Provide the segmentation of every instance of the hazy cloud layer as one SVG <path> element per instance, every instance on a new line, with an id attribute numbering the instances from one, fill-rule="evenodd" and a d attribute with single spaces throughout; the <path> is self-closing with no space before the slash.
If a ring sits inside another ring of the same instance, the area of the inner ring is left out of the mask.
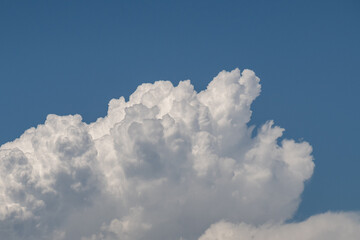
<path id="1" fill-rule="evenodd" d="M 201 239 L 228 239 L 221 232 L 231 228 L 235 235 L 255 231 L 285 231 L 307 225 L 312 219 L 306 222 L 292 225 L 276 225 L 258 230 L 250 226 L 275 223 L 279 224 L 290 218 L 298 206 L 305 181 L 311 177 L 314 166 L 309 143 L 285 139 L 278 142 L 284 130 L 270 121 L 259 127 L 254 137 L 253 128 L 247 125 L 251 116 L 250 105 L 260 92 L 259 80 L 252 71 L 236 69 L 230 72 L 223 71 L 211 81 L 206 90 L 196 93 L 189 81 L 182 81 L 175 87 L 167 80 L 139 86 L 127 103 L 123 97 L 109 101 L 108 115 L 91 124 L 84 123 L 79 115 L 71 116 L 49 115 L 44 124 L 28 130 L 18 139 L 0 146 L 0 233 L 8 239 L 145 239 L 149 240 L 168 239 L 196 239 L 204 233 Z M 354 219 L 341 215 L 329 215 L 329 219 L 343 217 L 349 221 Z M 241 225 L 222 222 L 214 224 L 224 219 Z M 313 218 L 325 224 L 321 216 Z"/>

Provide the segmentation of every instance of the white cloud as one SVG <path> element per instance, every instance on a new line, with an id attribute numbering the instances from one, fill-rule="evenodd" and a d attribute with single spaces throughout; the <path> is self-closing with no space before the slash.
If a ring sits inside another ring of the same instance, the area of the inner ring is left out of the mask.
<path id="1" fill-rule="evenodd" d="M 305 181 L 312 176 L 314 165 L 309 143 L 284 139 L 278 144 L 284 130 L 270 121 L 260 127 L 256 136 L 251 138 L 253 127 L 248 126 L 251 115 L 250 105 L 260 92 L 259 80 L 252 71 L 236 69 L 230 72 L 223 71 L 211 81 L 206 90 L 197 94 L 189 81 L 182 81 L 175 88 L 170 82 L 164 81 L 140 85 L 127 102 L 122 98 L 110 100 L 107 116 L 91 124 L 84 123 L 79 115 L 71 116 L 61 116 L 49 115 L 44 124 L 28 130 L 18 139 L 0 147 L 0 232 L 9 239 L 66 239 L 180 239 L 196 239 L 211 225 L 223 219 L 233 222 L 242 222 L 255 225 L 281 222 L 290 219 L 299 204 Z"/>
<path id="2" fill-rule="evenodd" d="M 145 237 L 145 233 L 152 228 L 150 223 L 143 222 L 142 216 L 143 212 L 143 208 L 139 207 L 131 208 L 129 215 L 124 216 L 121 220 L 117 219 L 112 220 L 109 225 L 103 225 L 101 228 L 101 233 L 96 235 L 95 234 L 88 238 L 81 238 L 84 240 L 106 240 L 119 239 L 123 240 L 142 239 Z"/>
<path id="3" fill-rule="evenodd" d="M 295 240 L 337 240 L 342 239 L 351 240 L 355 240 L 359 239 L 360 233 L 360 215 L 352 213 L 326 213 L 324 214 L 316 215 L 303 222 L 284 224 L 266 225 L 255 227 L 244 223 L 234 224 L 222 221 L 211 226 L 199 240 L 286 240 L 290 239 Z"/>

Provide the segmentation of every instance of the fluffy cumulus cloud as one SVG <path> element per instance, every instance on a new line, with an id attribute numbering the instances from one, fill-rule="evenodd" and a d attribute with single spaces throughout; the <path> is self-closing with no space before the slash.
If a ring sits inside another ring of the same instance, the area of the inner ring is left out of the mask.
<path id="1" fill-rule="evenodd" d="M 360 226 L 357 214 L 327 214 L 313 217 L 303 223 L 283 224 L 293 215 L 299 204 L 305 181 L 311 177 L 314 166 L 311 147 L 308 143 L 285 139 L 281 140 L 284 129 L 274 125 L 272 120 L 255 129 L 249 123 L 251 116 L 251 104 L 260 93 L 259 79 L 252 71 L 236 69 L 230 72 L 222 71 L 209 84 L 206 90 L 197 93 L 189 81 L 182 81 L 176 86 L 166 80 L 139 86 L 127 101 L 122 97 L 110 101 L 107 115 L 90 124 L 84 123 L 79 115 L 69 116 L 49 115 L 44 124 L 28 130 L 19 138 L 0 147 L 0 234 L 6 239 L 49 239 L 118 240 L 199 239 L 203 240 L 262 239 L 285 239 L 284 235 L 308 232 L 302 239 L 323 239 L 319 237 L 334 236 L 331 232 L 343 232 L 344 239 L 350 239 Z"/>
<path id="2" fill-rule="evenodd" d="M 324 213 L 326 214 L 317 215 L 310 218 L 303 222 L 298 223 L 269 225 L 264 225 L 256 227 L 244 223 L 234 224 L 222 221 L 211 226 L 199 240 L 261 240 L 286 240 L 290 239 L 295 240 L 337 240 L 342 239 L 351 240 L 355 240 L 359 239 L 360 233 L 360 216 L 353 213 Z"/>

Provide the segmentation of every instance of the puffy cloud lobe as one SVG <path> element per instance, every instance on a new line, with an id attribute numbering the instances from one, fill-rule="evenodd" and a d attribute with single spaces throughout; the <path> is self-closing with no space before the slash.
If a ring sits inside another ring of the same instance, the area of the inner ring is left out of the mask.
<path id="1" fill-rule="evenodd" d="M 198 240 L 286 240 L 290 239 L 295 240 L 336 240 L 341 239 L 354 240 L 359 239 L 360 233 L 360 215 L 353 213 L 326 213 L 324 214 L 316 215 L 303 222 L 286 224 L 264 225 L 257 227 L 243 223 L 238 224 L 234 224 L 222 221 L 211 226 Z"/>
<path id="2" fill-rule="evenodd" d="M 1 147 L 0 156 L 1 187 L 0 198 L 1 203 L 0 213 L 1 225 L 6 226 L 1 228 L 7 230 L 4 234 L 9 239 L 23 239 L 26 235 L 28 239 L 48 238 L 54 234 L 58 235 L 56 228 L 75 208 L 91 203 L 89 199 L 99 188 L 95 172 L 91 170 L 96 166 L 96 150 L 84 123 L 81 122 L 81 116 L 72 116 L 60 117 L 53 115 L 49 115 L 44 125 L 40 125 L 37 129 L 29 129 L 18 139 L 13 142 L 5 144 Z"/>
<path id="3" fill-rule="evenodd" d="M 82 238 L 82 240 L 118 240 L 116 239 L 128 240 L 144 238 L 145 237 L 143 233 L 145 231 L 151 229 L 151 224 L 143 222 L 142 216 L 143 210 L 141 207 L 130 208 L 130 214 L 122 218 L 121 220 L 117 219 L 112 220 L 109 225 L 103 225 L 101 228 L 101 233 L 97 235 L 92 235 L 91 238 Z"/>
<path id="4" fill-rule="evenodd" d="M 253 127 L 248 126 L 251 115 L 250 105 L 260 92 L 259 80 L 252 71 L 236 69 L 230 72 L 223 71 L 211 81 L 206 90 L 197 93 L 189 81 L 182 81 L 175 88 L 171 82 L 163 81 L 140 85 L 127 102 L 123 97 L 109 101 L 108 115 L 90 124 L 83 123 L 80 116 L 61 116 L 49 115 L 44 124 L 28 130 L 17 140 L 4 144 L 0 149 L 0 203 L 0 227 L 7 230 L 8 239 L 20 239 L 25 235 L 34 239 L 76 239 L 85 238 L 102 239 L 196 239 L 212 224 L 222 219 L 250 224 L 262 224 L 270 222 L 281 222 L 290 218 L 298 206 L 305 181 L 311 177 L 313 170 L 312 148 L 308 143 L 285 140 L 277 143 L 284 130 L 269 121 L 259 128 L 257 135 L 251 138 Z"/>

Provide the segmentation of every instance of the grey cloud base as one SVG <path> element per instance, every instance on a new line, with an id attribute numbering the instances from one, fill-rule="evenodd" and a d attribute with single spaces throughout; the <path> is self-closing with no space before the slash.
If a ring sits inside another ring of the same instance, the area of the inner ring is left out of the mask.
<path id="1" fill-rule="evenodd" d="M 223 71 L 211 81 L 206 90 L 196 93 L 189 81 L 182 81 L 175 88 L 170 82 L 162 81 L 139 86 L 127 103 L 123 97 L 109 101 L 108 115 L 90 124 L 84 123 L 79 115 L 71 116 L 49 115 L 44 124 L 28 130 L 18 139 L 0 146 L 0 234 L 8 239 L 113 239 L 131 240 L 180 239 L 234 239 L 255 231 L 297 231 L 298 227 L 306 226 L 307 222 L 289 226 L 280 224 L 290 218 L 297 209 L 305 181 L 312 176 L 314 165 L 309 143 L 285 139 L 277 143 L 284 130 L 270 121 L 260 127 L 256 135 L 252 137 L 253 127 L 247 126 L 251 116 L 251 104 L 260 93 L 259 80 L 252 71 L 236 69 L 230 72 Z M 327 219 L 319 217 L 325 226 L 328 219 L 344 218 L 358 226 L 358 219 L 340 214 L 330 215 Z M 251 227 L 277 223 L 268 229 Z M 221 231 L 229 232 L 229 228 L 234 233 L 229 237 Z"/>

